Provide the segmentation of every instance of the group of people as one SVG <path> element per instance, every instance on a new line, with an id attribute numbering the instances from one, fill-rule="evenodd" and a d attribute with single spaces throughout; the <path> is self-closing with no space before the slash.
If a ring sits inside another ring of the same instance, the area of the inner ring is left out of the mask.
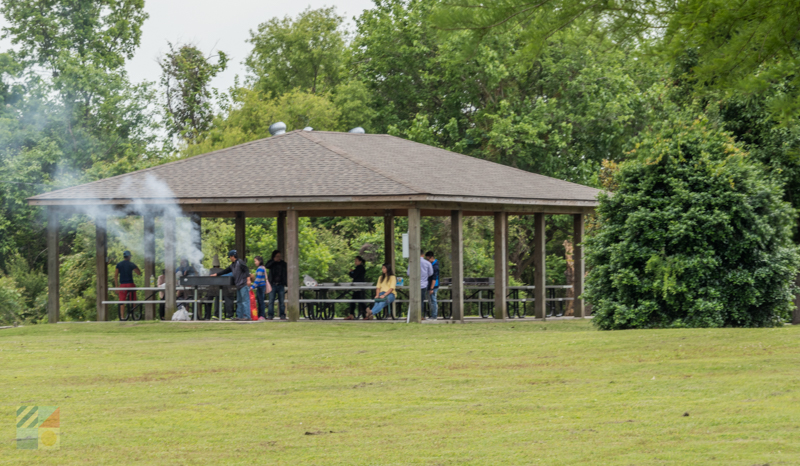
<path id="1" fill-rule="evenodd" d="M 250 320 L 250 308 L 249 289 L 255 292 L 259 320 L 275 319 L 275 301 L 278 301 L 279 318 L 286 321 L 285 293 L 287 282 L 287 266 L 280 251 L 273 251 L 271 259 L 265 263 L 261 256 L 255 256 L 256 271 L 251 275 L 245 262 L 239 259 L 237 250 L 231 250 L 228 254 L 231 265 L 224 269 L 220 268 L 220 260 L 215 255 L 210 271 L 210 276 L 232 275 L 234 279 L 232 290 L 224 290 L 226 316 L 232 317 L 235 302 L 235 320 Z M 118 291 L 119 301 L 137 301 L 137 296 L 133 276 L 142 274 L 140 269 L 132 260 L 131 251 L 124 251 L 122 260 L 116 265 L 114 279 L 115 287 L 125 289 Z M 210 320 L 213 315 L 213 309 L 219 305 L 219 297 L 220 287 L 209 287 L 206 293 L 206 299 L 214 301 L 203 304 L 205 320 Z M 184 257 L 176 271 L 176 278 L 195 276 L 198 272 Z M 158 278 L 156 287 L 162 287 L 166 284 L 163 272 Z M 125 305 L 120 303 L 119 312 L 120 320 L 125 320 Z M 185 298 L 183 290 L 178 290 L 175 297 L 179 299 Z M 160 317 L 164 319 L 165 310 L 163 302 L 160 307 Z M 164 292 L 160 291 L 160 299 L 164 300 Z"/>
<path id="2" fill-rule="evenodd" d="M 230 265 L 223 270 L 216 255 L 209 271 L 210 276 L 232 276 L 234 283 L 230 293 L 225 293 L 226 309 L 233 308 L 235 299 L 235 320 L 250 320 L 250 289 L 255 293 L 258 320 L 271 320 L 275 318 L 275 302 L 277 298 L 280 320 L 286 320 L 285 294 L 287 283 L 287 266 L 278 250 L 273 251 L 270 260 L 265 263 L 262 256 L 254 256 L 255 273 L 251 273 L 245 261 L 239 258 L 237 249 L 228 252 Z M 355 311 L 357 307 L 368 321 L 396 300 L 397 279 L 390 264 L 383 264 L 376 288 L 373 306 L 367 307 L 367 303 L 358 303 L 354 300 L 365 300 L 366 293 L 362 290 L 354 290 L 347 320 L 356 319 Z M 438 318 L 439 262 L 432 251 L 421 251 L 420 262 L 420 285 L 423 304 L 428 301 L 431 321 Z M 131 260 L 131 252 L 125 251 L 121 262 L 117 264 L 114 279 L 115 285 L 120 288 L 134 288 L 133 274 L 141 275 L 141 271 Z M 219 287 L 209 287 L 205 299 L 214 301 L 203 304 L 205 320 L 210 320 L 213 315 L 213 309 L 219 305 Z M 366 282 L 366 270 L 364 257 L 356 256 L 354 269 L 348 273 L 354 283 Z M 180 277 L 197 275 L 197 270 L 183 258 L 175 274 Z M 120 301 L 136 301 L 136 290 L 123 290 L 118 292 Z M 158 287 L 163 286 L 165 281 L 163 273 L 158 279 Z M 124 305 L 120 305 L 120 319 L 124 321 Z M 161 304 L 160 315 L 164 319 L 164 305 Z M 183 297 L 179 289 L 177 297 Z M 410 277 L 410 267 L 407 271 Z"/>
<path id="3" fill-rule="evenodd" d="M 257 308 L 258 321 L 271 320 L 275 318 L 275 299 L 279 301 L 279 320 L 286 320 L 285 294 L 287 283 L 287 264 L 283 261 L 281 252 L 277 250 L 273 251 L 270 260 L 265 263 L 262 256 L 254 256 L 254 262 L 257 270 L 251 274 L 245 261 L 238 258 L 238 250 L 230 250 L 227 257 L 232 264 L 225 269 L 218 270 L 210 269 L 210 276 L 223 276 L 229 274 L 233 276 L 234 284 L 236 291 L 236 316 L 233 320 L 250 321 L 250 289 L 255 293 Z M 267 311 L 267 298 L 268 296 L 268 313 Z"/>

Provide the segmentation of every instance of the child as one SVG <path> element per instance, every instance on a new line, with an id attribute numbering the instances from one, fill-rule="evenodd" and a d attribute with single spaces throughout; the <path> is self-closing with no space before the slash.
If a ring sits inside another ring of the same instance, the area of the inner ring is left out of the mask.
<path id="1" fill-rule="evenodd" d="M 252 289 L 254 290 L 258 309 L 258 321 L 266 321 L 265 306 L 266 295 L 272 291 L 271 285 L 267 279 L 267 271 L 262 257 L 257 255 L 254 259 L 256 267 L 256 273 L 252 276 L 253 282 Z"/>

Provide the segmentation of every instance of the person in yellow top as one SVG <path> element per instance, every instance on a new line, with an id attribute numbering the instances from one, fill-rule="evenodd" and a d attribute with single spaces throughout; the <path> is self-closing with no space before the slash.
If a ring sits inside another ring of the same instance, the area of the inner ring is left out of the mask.
<path id="1" fill-rule="evenodd" d="M 391 266 L 387 264 L 383 264 L 382 269 L 382 274 L 378 279 L 375 298 L 376 302 L 373 308 L 368 308 L 366 312 L 366 319 L 372 319 L 385 307 L 389 306 L 395 299 L 396 278 L 392 270 Z"/>

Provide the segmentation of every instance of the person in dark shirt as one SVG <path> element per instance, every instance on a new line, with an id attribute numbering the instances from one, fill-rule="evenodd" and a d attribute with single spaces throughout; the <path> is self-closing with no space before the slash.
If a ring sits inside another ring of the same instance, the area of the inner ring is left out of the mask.
<path id="1" fill-rule="evenodd" d="M 181 277 L 193 276 L 197 275 L 196 269 L 191 265 L 189 264 L 188 259 L 182 258 L 180 262 L 180 267 L 175 272 Z"/>
<path id="2" fill-rule="evenodd" d="M 204 311 L 204 320 L 211 320 L 213 316 L 213 310 L 218 309 L 220 305 L 219 298 L 220 286 L 209 286 L 206 291 L 206 300 L 213 300 L 213 303 L 203 303 Z M 209 271 L 209 274 L 218 274 L 224 270 L 220 266 L 220 262 L 218 256 L 214 255 L 212 262 L 212 267 Z"/>
<path id="3" fill-rule="evenodd" d="M 277 295 L 279 302 L 279 312 L 281 320 L 286 320 L 285 307 L 285 291 L 287 284 L 287 279 L 288 275 L 286 262 L 282 261 L 282 255 L 280 251 L 276 250 L 272 253 L 271 259 L 265 265 L 266 269 L 269 270 L 269 280 L 272 290 L 269 294 L 268 313 L 267 320 L 273 319 L 275 315 L 274 310 L 274 302 Z"/>
<path id="4" fill-rule="evenodd" d="M 177 282 L 180 287 L 180 279 L 184 277 L 195 276 L 197 275 L 195 268 L 189 264 L 188 259 L 182 258 L 180 262 L 180 266 L 176 270 Z M 176 295 L 177 299 L 182 299 L 188 295 L 182 290 L 178 290 Z"/>
<path id="5" fill-rule="evenodd" d="M 350 271 L 349 275 L 354 283 L 366 282 L 366 271 L 364 259 L 360 256 L 356 256 L 355 261 L 355 268 Z M 360 316 L 365 317 L 366 313 L 366 303 L 353 303 L 350 303 L 349 315 L 344 320 L 352 320 L 356 318 L 355 313 L 356 304 L 358 304 L 359 312 Z M 352 294 L 352 300 L 361 299 L 365 299 L 365 295 L 364 290 L 355 290 Z"/>
<path id="6" fill-rule="evenodd" d="M 115 287 L 122 288 L 135 288 L 133 274 L 141 275 L 141 272 L 137 265 L 131 261 L 131 252 L 127 250 L 123 252 L 123 261 L 117 263 L 114 277 Z M 136 301 L 137 295 L 135 290 L 122 290 L 118 292 L 119 301 Z M 119 309 L 119 316 L 120 320 L 125 320 L 124 309 L 125 304 L 120 304 Z"/>
<path id="7" fill-rule="evenodd" d="M 236 320 L 250 320 L 249 286 L 247 282 L 249 278 L 249 271 L 245 262 L 238 258 L 238 254 L 236 250 L 231 250 L 228 255 L 231 265 L 225 269 L 218 273 L 211 274 L 210 276 L 216 276 L 231 273 L 234 279 L 234 284 L 237 291 L 237 308 L 236 310 L 237 316 Z"/>
<path id="8" fill-rule="evenodd" d="M 165 278 L 165 270 L 162 268 L 161 273 L 157 279 L 156 286 L 163 289 L 158 292 L 159 296 L 159 300 L 163 301 L 165 298 L 165 291 L 164 291 L 166 279 Z M 160 319 L 164 321 L 165 315 L 165 302 L 161 302 L 159 305 L 159 311 Z"/>

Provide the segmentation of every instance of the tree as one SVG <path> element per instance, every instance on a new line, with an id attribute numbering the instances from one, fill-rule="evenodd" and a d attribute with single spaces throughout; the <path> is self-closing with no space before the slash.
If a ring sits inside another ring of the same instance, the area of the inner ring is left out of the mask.
<path id="1" fill-rule="evenodd" d="M 0 266 L 15 282 L 24 300 L 23 320 L 36 321 L 44 308 L 41 271 L 45 261 L 44 220 L 41 209 L 28 206 L 25 201 L 27 197 L 54 189 L 126 172 L 157 163 L 161 160 L 156 135 L 154 114 L 155 94 L 150 84 L 131 85 L 124 70 L 124 64 L 139 45 L 142 23 L 147 17 L 141 0 L 60 1 L 50 0 L 10 0 L 0 3 L 0 11 L 6 20 L 2 36 L 15 45 L 14 50 L 0 56 L 0 95 L 3 101 L 0 119 Z M 77 229 L 85 219 L 75 219 L 64 224 L 61 248 L 67 254 L 71 253 Z M 77 289 L 75 293 L 81 296 L 87 290 Z"/>
<path id="2" fill-rule="evenodd" d="M 64 170 L 82 172 L 98 161 L 116 163 L 121 157 L 134 158 L 148 152 L 147 145 L 153 141 L 146 133 L 154 127 L 146 110 L 154 96 L 148 85 L 133 86 L 129 83 L 123 67 L 140 43 L 142 22 L 147 18 L 142 0 L 63 1 L 51 0 L 12 0 L 1 3 L 0 8 L 9 24 L 3 28 L 3 36 L 19 48 L 11 54 L 25 67 L 28 78 L 28 94 L 40 102 L 35 110 L 39 125 L 52 129 L 49 135 L 66 154 L 60 161 Z M 43 79 L 38 72 L 42 68 L 50 74 Z M 52 99 L 57 102 L 40 103 Z"/>
<path id="3" fill-rule="evenodd" d="M 14 134 L 2 145 L 18 153 L 27 151 L 51 153 L 54 148 L 62 153 L 55 162 L 46 162 L 43 175 L 53 175 L 57 166 L 62 183 L 69 179 L 121 173 L 137 162 L 153 154 L 154 120 L 149 108 L 155 97 L 149 84 L 131 85 L 124 70 L 125 60 L 131 58 L 140 41 L 142 23 L 147 17 L 141 0 L 114 1 L 108 0 L 97 2 L 84 0 L 71 2 L 48 0 L 25 1 L 11 0 L 1 3 L 0 8 L 9 24 L 3 28 L 3 35 L 19 48 L 9 54 L 24 67 L 21 78 L 25 84 L 25 98 L 19 102 L 18 119 L 6 123 L 25 126 L 33 132 L 25 135 Z M 33 150 L 40 141 L 44 146 Z M 42 68 L 50 73 L 41 75 Z"/>
<path id="4" fill-rule="evenodd" d="M 603 159 L 623 159 L 625 143 L 645 126 L 649 104 L 647 90 L 665 69 L 632 59 L 631 52 L 621 49 L 601 54 L 604 44 L 596 39 L 587 40 L 583 31 L 589 25 L 578 25 L 551 38 L 551 46 L 533 61 L 525 50 L 522 32 L 519 28 L 487 37 L 468 54 L 463 54 L 470 37 L 462 32 L 441 36 L 429 19 L 433 1 L 390 0 L 379 3 L 375 9 L 367 11 L 357 20 L 357 32 L 354 42 L 353 73 L 372 91 L 376 131 L 389 133 L 530 171 L 583 183 L 590 183 Z"/>
<path id="5" fill-rule="evenodd" d="M 270 124 L 280 121 L 286 123 L 288 132 L 310 126 L 318 130 L 341 130 L 340 121 L 341 113 L 327 97 L 294 90 L 276 98 L 269 99 L 257 91 L 244 88 L 234 89 L 231 97 L 232 101 L 227 106 L 227 113 L 217 116 L 213 126 L 197 143 L 186 148 L 183 152 L 185 156 L 192 156 L 271 136 L 268 131 Z"/>
<path id="6" fill-rule="evenodd" d="M 701 118 L 690 122 L 677 118 L 642 136 L 632 154 L 633 160 L 621 163 L 613 181 L 619 186 L 614 194 L 601 196 L 598 211 L 598 232 L 586 242 L 587 265 L 593 270 L 588 278 L 585 297 L 593 306 L 596 325 L 603 329 L 616 329 L 679 326 L 704 327 L 742 326 L 751 327 L 778 325 L 789 317 L 794 281 L 800 256 L 790 239 L 796 212 L 782 198 L 781 184 L 773 179 L 726 133 Z"/>
<path id="7" fill-rule="evenodd" d="M 37 64 L 49 70 L 54 78 L 65 72 L 69 63 L 85 64 L 89 63 L 106 70 L 121 69 L 126 59 L 131 59 L 140 42 L 142 25 L 148 14 L 144 12 L 144 0 L 79 0 L 75 1 L 43 0 L 24 1 L 20 0 L 7 0 L 0 5 L 0 10 L 9 24 L 3 28 L 4 38 L 10 38 L 12 44 L 19 47 L 18 56 L 23 61 Z"/>
<path id="8" fill-rule="evenodd" d="M 294 20 L 287 16 L 282 19 L 274 18 L 259 25 L 257 31 L 251 31 L 249 42 L 253 44 L 253 50 L 244 62 L 252 74 L 251 78 L 254 88 L 271 97 L 275 97 L 295 88 L 315 94 L 332 90 L 342 79 L 341 65 L 345 56 L 345 33 L 341 28 L 343 18 L 335 13 L 335 7 L 315 9 L 307 9 Z"/>
<path id="9" fill-rule="evenodd" d="M 731 132 L 749 153 L 769 170 L 770 175 L 782 181 L 784 188 L 784 199 L 792 204 L 795 209 L 800 209 L 800 145 L 800 119 L 788 120 L 781 124 L 774 119 L 769 107 L 773 95 L 781 93 L 783 86 L 775 86 L 760 96 L 737 96 L 711 101 L 707 107 L 707 113 L 718 119 L 727 131 Z M 800 243 L 800 230 L 795 233 L 795 241 Z"/>
<path id="10" fill-rule="evenodd" d="M 164 107 L 166 112 L 168 132 L 169 136 L 178 136 L 193 144 L 200 134 L 208 130 L 211 126 L 213 118 L 213 111 L 210 100 L 212 96 L 209 86 L 210 80 L 227 68 L 228 56 L 223 52 L 218 52 L 216 65 L 210 62 L 211 57 L 205 56 L 196 46 L 189 44 L 175 46 L 168 42 L 169 52 L 158 61 L 162 71 L 161 82 L 166 100 Z"/>
<path id="11" fill-rule="evenodd" d="M 437 25 L 446 30 L 470 30 L 474 44 L 495 33 L 520 28 L 524 31 L 527 48 L 534 56 L 547 47 L 549 39 L 577 21 L 586 21 L 593 25 L 590 34 L 597 37 L 611 38 L 616 45 L 630 45 L 674 63 L 690 52 L 697 55 L 698 61 L 693 70 L 696 80 L 696 90 L 702 93 L 710 89 L 722 90 L 729 96 L 739 93 L 758 94 L 775 84 L 787 84 L 787 91 L 770 102 L 771 114 L 785 121 L 800 116 L 800 75 L 796 71 L 800 65 L 798 42 L 800 38 L 800 6 L 794 0 L 769 0 L 756 2 L 745 0 L 687 0 L 678 2 L 621 0 L 602 2 L 587 0 L 548 0 L 532 3 L 525 0 L 512 0 L 501 2 L 485 2 L 481 0 L 456 0 L 442 4 L 436 15 Z"/>

